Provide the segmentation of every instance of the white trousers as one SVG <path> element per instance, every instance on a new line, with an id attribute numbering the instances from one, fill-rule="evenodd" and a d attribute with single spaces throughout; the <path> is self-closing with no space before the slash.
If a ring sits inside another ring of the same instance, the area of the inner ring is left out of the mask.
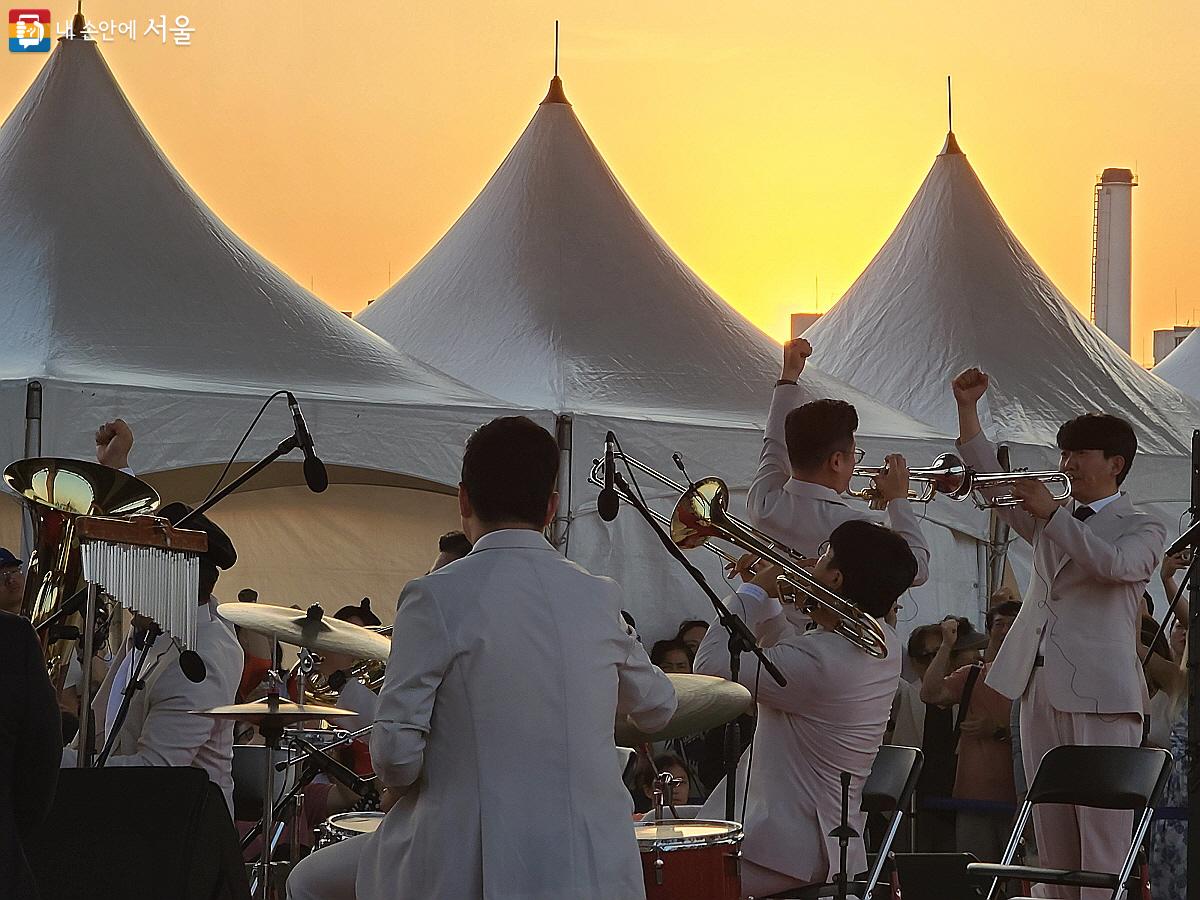
<path id="1" fill-rule="evenodd" d="M 1041 866 L 1068 870 L 1081 869 L 1117 873 L 1129 848 L 1133 824 L 1133 811 L 1104 810 L 1055 804 L 1040 804 L 1034 807 L 1033 816 Z M 1028 687 L 1021 700 L 1020 723 L 1022 758 L 1028 782 L 1031 786 L 1041 757 L 1052 748 L 1063 745 L 1108 745 L 1138 747 L 1141 740 L 1142 718 L 1135 714 L 1104 715 L 1091 713 L 1065 713 L 1053 708 L 1044 692 L 1041 669 L 1035 668 Z M 1033 890 L 1035 897 L 1093 900 L 1110 897 L 1111 891 L 1038 884 Z"/>
<path id="2" fill-rule="evenodd" d="M 356 900 L 355 883 L 363 843 L 370 835 L 360 835 L 323 848 L 312 853 L 300 862 L 290 873 L 286 886 L 286 900 Z"/>

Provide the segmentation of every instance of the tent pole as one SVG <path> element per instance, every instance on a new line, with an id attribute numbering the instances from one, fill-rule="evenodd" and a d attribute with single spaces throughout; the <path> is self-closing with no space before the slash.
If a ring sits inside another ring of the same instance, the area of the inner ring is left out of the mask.
<path id="1" fill-rule="evenodd" d="M 34 380 L 27 383 L 27 390 L 25 414 L 24 452 L 26 458 L 42 456 L 42 386 L 39 381 Z M 29 560 L 35 546 L 35 536 L 33 532 L 32 514 L 22 514 L 22 559 Z"/>
<path id="2" fill-rule="evenodd" d="M 568 552 L 570 525 L 573 513 L 572 491 L 572 443 L 573 417 L 568 414 L 558 414 L 555 421 L 555 435 L 560 455 L 558 481 L 559 506 L 556 516 L 551 526 L 551 543 L 565 556 Z"/>

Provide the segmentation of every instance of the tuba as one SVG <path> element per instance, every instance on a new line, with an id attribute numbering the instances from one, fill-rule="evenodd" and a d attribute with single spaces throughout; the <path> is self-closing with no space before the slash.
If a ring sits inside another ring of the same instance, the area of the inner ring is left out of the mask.
<path id="1" fill-rule="evenodd" d="M 66 626 L 82 624 L 82 617 L 66 606 L 84 586 L 80 545 L 75 523 L 80 516 L 127 516 L 152 512 L 161 501 L 156 491 L 146 483 L 119 470 L 84 460 L 41 457 L 20 460 L 8 465 L 3 474 L 6 485 L 24 500 L 33 528 L 33 548 L 28 561 L 24 594 L 20 614 L 35 625 L 55 690 L 61 690 L 70 658 L 68 641 L 76 635 Z"/>

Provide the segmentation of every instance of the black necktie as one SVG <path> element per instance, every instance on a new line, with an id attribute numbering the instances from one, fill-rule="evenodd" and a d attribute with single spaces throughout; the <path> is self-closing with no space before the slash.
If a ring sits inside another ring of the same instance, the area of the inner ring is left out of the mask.
<path id="1" fill-rule="evenodd" d="M 1089 506 L 1083 505 L 1078 507 L 1072 513 L 1073 517 L 1082 522 L 1085 521 L 1097 512 Z"/>

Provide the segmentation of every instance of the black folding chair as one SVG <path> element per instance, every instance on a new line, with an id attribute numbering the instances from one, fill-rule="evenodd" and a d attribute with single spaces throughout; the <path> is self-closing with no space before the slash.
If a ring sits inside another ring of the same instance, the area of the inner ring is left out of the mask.
<path id="1" fill-rule="evenodd" d="M 861 810 L 868 814 L 876 813 L 889 816 L 879 850 L 872 861 L 868 872 L 848 884 L 849 893 L 855 897 L 870 898 L 883 875 L 893 845 L 911 801 L 922 766 L 923 753 L 917 748 L 883 745 L 877 754 L 862 791 Z M 814 900 L 836 896 L 838 887 L 834 882 L 786 890 L 762 900 Z"/>
<path id="2" fill-rule="evenodd" d="M 1111 900 L 1118 900 L 1124 890 L 1133 896 L 1137 886 L 1133 872 L 1139 851 L 1145 841 L 1156 804 L 1162 793 L 1173 761 L 1169 752 L 1160 749 L 1106 746 L 1061 746 L 1052 749 L 1042 758 L 1026 799 L 1019 811 L 1014 827 L 1000 863 L 974 863 L 968 866 L 970 876 L 993 880 L 986 898 L 995 900 L 1002 882 L 1016 879 L 1039 883 L 1105 889 L 1111 890 Z M 1135 811 L 1135 820 L 1130 847 L 1118 873 L 1011 865 L 1034 805 L 1043 803 L 1067 804 L 1092 808 Z"/>

